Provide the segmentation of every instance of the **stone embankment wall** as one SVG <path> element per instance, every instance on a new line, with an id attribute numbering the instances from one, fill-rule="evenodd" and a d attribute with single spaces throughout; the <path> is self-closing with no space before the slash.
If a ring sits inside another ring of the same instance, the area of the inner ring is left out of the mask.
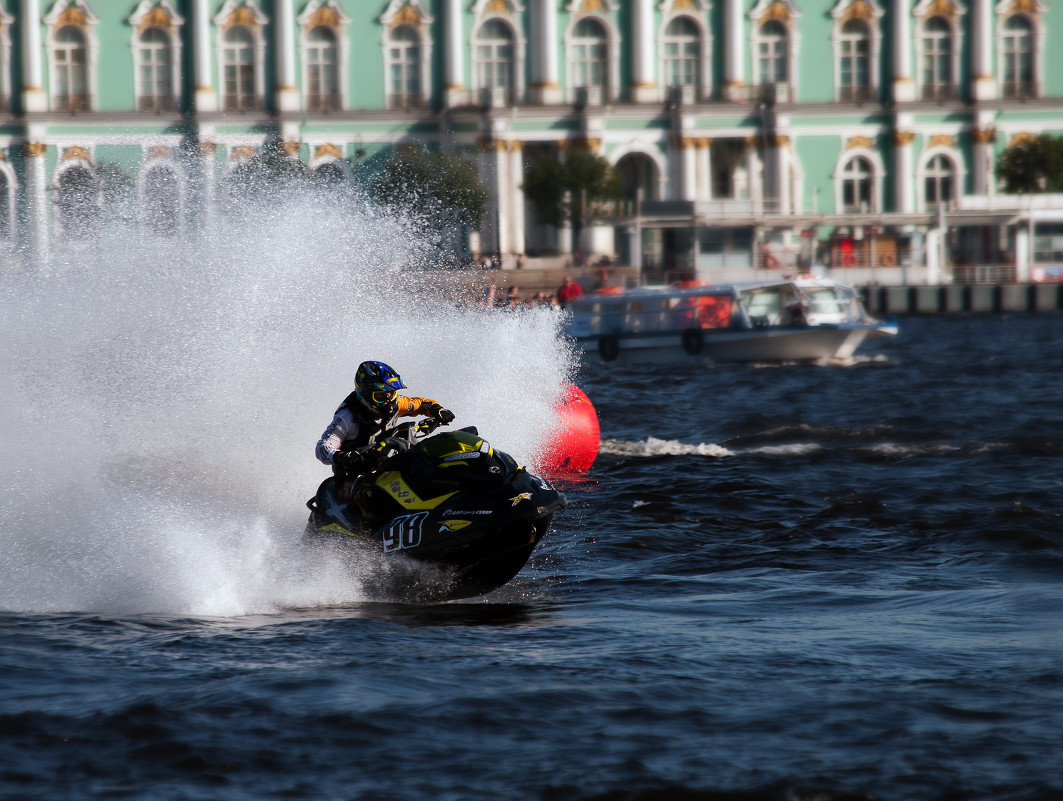
<path id="1" fill-rule="evenodd" d="M 860 289 L 868 312 L 877 316 L 893 314 L 932 314 L 978 312 L 1046 312 L 1063 310 L 1063 283 L 1037 283 L 989 284 L 922 286 L 867 286 Z"/>

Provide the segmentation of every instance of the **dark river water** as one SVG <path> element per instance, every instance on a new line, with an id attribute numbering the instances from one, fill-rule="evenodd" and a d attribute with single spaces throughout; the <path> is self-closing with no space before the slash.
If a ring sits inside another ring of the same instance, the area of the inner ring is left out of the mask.
<path id="1" fill-rule="evenodd" d="M 221 618 L 182 614 L 16 611 L 0 612 L 0 799 L 323 799 L 615 801 L 842 801 L 1038 801 L 1063 797 L 1063 413 L 1063 315 L 903 318 L 897 339 L 869 343 L 857 365 L 681 368 L 584 364 L 575 379 L 598 408 L 604 447 L 589 476 L 565 484 L 570 503 L 518 579 L 486 599 L 422 607 L 365 601 Z"/>

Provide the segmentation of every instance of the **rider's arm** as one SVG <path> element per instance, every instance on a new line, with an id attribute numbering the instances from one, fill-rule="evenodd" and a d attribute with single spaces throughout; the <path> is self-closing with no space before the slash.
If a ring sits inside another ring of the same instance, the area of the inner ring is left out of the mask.
<path id="1" fill-rule="evenodd" d="M 318 459 L 325 464 L 333 464 L 334 456 L 345 440 L 356 437 L 358 432 L 358 426 L 349 410 L 341 409 L 335 416 L 330 424 L 323 433 L 316 446 L 315 453 Z"/>
<path id="2" fill-rule="evenodd" d="M 398 406 L 398 416 L 435 415 L 442 406 L 436 401 L 428 398 L 400 396 L 396 398 Z"/>

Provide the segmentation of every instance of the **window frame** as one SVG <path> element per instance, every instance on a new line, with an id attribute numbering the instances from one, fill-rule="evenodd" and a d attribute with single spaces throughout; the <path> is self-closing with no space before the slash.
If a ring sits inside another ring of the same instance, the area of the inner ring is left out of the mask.
<path id="1" fill-rule="evenodd" d="M 508 18 L 497 14 L 492 14 L 483 18 L 473 33 L 471 41 L 471 53 L 474 94 L 486 96 L 489 100 L 489 105 L 506 105 L 520 102 L 523 96 L 523 77 L 524 47 L 523 38 L 518 27 Z M 501 39 L 482 39 L 483 31 L 493 23 L 497 23 L 508 31 L 509 37 L 510 56 L 508 60 L 508 86 L 496 86 L 485 80 L 483 68 L 486 63 L 497 65 L 504 62 L 494 55 L 488 60 L 481 59 L 478 48 L 489 46 L 496 50 Z"/>
<path id="2" fill-rule="evenodd" d="M 997 53 L 999 97 L 1003 99 L 1016 99 L 1040 97 L 1042 90 L 1041 54 L 1043 50 L 1044 29 L 1038 18 L 1030 14 L 1019 12 L 1002 14 L 998 17 L 997 32 Z M 1030 78 L 1025 91 L 1022 83 L 1009 83 L 1007 73 L 1009 56 L 1012 52 L 1007 45 L 1013 37 L 1008 29 L 1008 23 L 1015 19 L 1022 19 L 1028 24 L 1030 71 Z"/>

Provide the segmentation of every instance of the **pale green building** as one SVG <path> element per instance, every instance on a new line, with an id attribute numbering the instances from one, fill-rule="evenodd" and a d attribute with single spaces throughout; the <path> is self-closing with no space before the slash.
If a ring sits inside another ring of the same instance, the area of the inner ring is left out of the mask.
<path id="1" fill-rule="evenodd" d="M 501 254 L 503 261 L 572 251 L 569 232 L 536 223 L 521 192 L 526 164 L 572 147 L 591 148 L 619 168 L 630 201 L 587 228 L 581 250 L 651 267 L 724 275 L 732 266 L 806 270 L 822 264 L 866 271 L 873 281 L 896 269 L 923 270 L 928 280 L 990 266 L 1020 278 L 1063 265 L 1063 201 L 1048 195 L 1021 199 L 1000 194 L 994 164 L 1012 143 L 1043 132 L 1063 133 L 1063 6 L 1045 0 L 0 0 L 0 238 L 9 253 L 40 256 L 90 237 L 115 174 L 135 184 L 135 213 L 147 236 L 173 235 L 211 211 L 231 169 L 272 139 L 327 178 L 355 182 L 401 146 L 417 145 L 464 154 L 475 164 L 491 194 L 488 221 L 473 239 L 474 248 Z"/>

